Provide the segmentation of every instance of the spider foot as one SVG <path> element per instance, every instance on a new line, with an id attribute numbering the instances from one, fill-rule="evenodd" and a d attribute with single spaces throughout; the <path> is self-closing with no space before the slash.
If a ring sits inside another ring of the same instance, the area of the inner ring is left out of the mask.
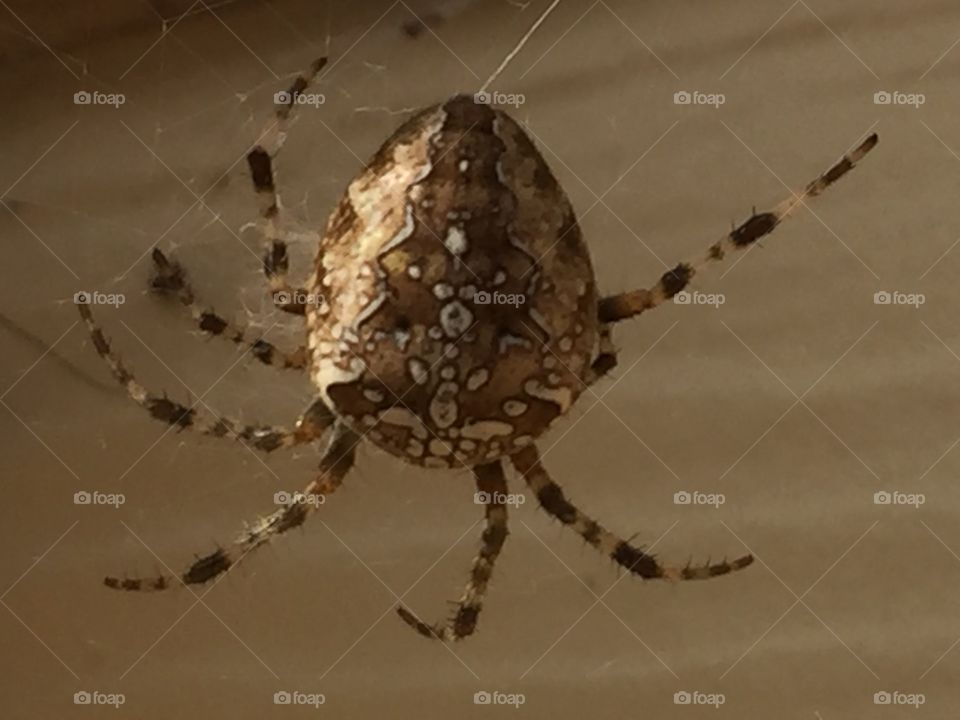
<path id="1" fill-rule="evenodd" d="M 150 281 L 151 290 L 161 293 L 178 293 L 184 290 L 186 286 L 185 271 L 183 267 L 178 261 L 168 259 L 159 248 L 154 248 L 152 252 L 152 258 L 154 265 L 154 271 Z"/>
<path id="2" fill-rule="evenodd" d="M 452 603 L 457 607 L 447 622 L 439 622 L 431 625 L 424 622 L 402 605 L 397 607 L 397 613 L 403 621 L 421 635 L 431 639 L 437 639 L 442 641 L 461 640 L 473 634 L 476 628 L 481 606 L 476 603 L 468 603 L 461 600 Z"/>
<path id="3" fill-rule="evenodd" d="M 665 579 L 675 581 L 686 580 L 696 580 L 707 579 L 730 573 L 745 568 L 753 563 L 754 557 L 749 554 L 729 562 L 726 558 L 720 563 L 712 563 L 709 559 L 702 565 L 693 565 L 689 562 L 683 567 L 663 567 L 661 576 Z"/>
<path id="4" fill-rule="evenodd" d="M 417 632 L 427 638 L 445 641 L 451 638 L 448 629 L 440 624 L 430 625 L 422 621 L 408 609 L 401 605 L 397 607 L 397 613 L 403 621 Z"/>
<path id="5" fill-rule="evenodd" d="M 105 586 L 112 589 L 130 592 L 148 592 L 165 590 L 171 587 L 173 579 L 163 575 L 158 575 L 151 578 L 134 578 L 124 577 L 122 578 L 110 576 L 105 577 L 103 582 Z"/>

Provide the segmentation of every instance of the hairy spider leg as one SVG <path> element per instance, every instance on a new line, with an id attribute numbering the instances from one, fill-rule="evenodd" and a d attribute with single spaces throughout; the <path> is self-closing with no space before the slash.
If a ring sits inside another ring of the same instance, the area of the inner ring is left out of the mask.
<path id="1" fill-rule="evenodd" d="M 664 566 L 655 557 L 609 531 L 581 511 L 566 498 L 561 488 L 552 480 L 541 462 L 539 453 L 535 446 L 531 445 L 511 456 L 511 461 L 524 478 L 545 511 L 576 532 L 590 545 L 609 557 L 626 570 L 645 579 L 700 580 L 727 574 L 749 566 L 753 561 L 752 555 L 746 555 L 729 562 L 711 563 L 695 566 L 688 564 L 683 567 Z"/>
<path id="2" fill-rule="evenodd" d="M 599 319 L 601 323 L 613 323 L 633 317 L 658 306 L 671 299 L 686 288 L 694 276 L 706 265 L 723 260 L 728 252 L 749 248 L 759 239 L 769 234 L 809 198 L 816 197 L 854 168 L 877 144 L 878 136 L 872 133 L 854 149 L 845 155 L 828 170 L 806 186 L 801 192 L 783 201 L 768 212 L 755 213 L 747 220 L 709 247 L 706 253 L 697 260 L 681 263 L 664 274 L 653 287 L 620 293 L 602 298 L 599 304 Z"/>
<path id="3" fill-rule="evenodd" d="M 129 591 L 159 591 L 180 585 L 184 586 L 207 583 L 237 565 L 255 550 L 271 541 L 275 537 L 303 524 L 309 515 L 330 495 L 338 489 L 353 466 L 359 437 L 339 422 L 334 428 L 330 441 L 321 459 L 317 477 L 298 493 L 290 494 L 285 506 L 249 524 L 229 547 L 216 549 L 213 553 L 200 557 L 178 576 L 160 574 L 152 577 L 122 578 L 108 576 L 104 580 L 105 585 L 113 589 Z"/>
<path id="4" fill-rule="evenodd" d="M 502 462 L 497 462 L 476 466 L 474 472 L 479 499 L 484 502 L 486 524 L 481 540 L 481 548 L 473 563 L 469 580 L 456 606 L 456 610 L 450 620 L 429 625 L 420 620 L 409 610 L 402 606 L 397 608 L 398 613 L 404 621 L 422 635 L 446 641 L 466 638 L 474 632 L 487 588 L 497 559 L 508 534 L 506 501 L 507 497 L 507 487 Z"/>
<path id="5" fill-rule="evenodd" d="M 190 313 L 197 327 L 208 336 L 224 338 L 249 351 L 261 363 L 275 368 L 301 370 L 306 369 L 309 357 L 307 347 L 303 345 L 293 352 L 283 351 L 261 337 L 253 337 L 247 327 L 228 321 L 212 309 L 197 302 L 194 292 L 186 277 L 186 271 L 178 261 L 168 258 L 159 248 L 154 248 L 152 255 L 154 270 L 151 280 L 151 289 L 160 294 L 173 294 Z"/>
<path id="6" fill-rule="evenodd" d="M 293 430 L 275 426 L 247 425 L 211 412 L 198 402 L 189 407 L 163 396 L 152 394 L 140 384 L 114 351 L 96 322 L 87 304 L 77 304 L 78 310 L 87 327 L 97 352 L 107 364 L 116 379 L 132 399 L 149 412 L 151 416 L 181 430 L 188 429 L 204 435 L 229 438 L 248 444 L 261 451 L 268 452 L 309 442 L 320 437 L 334 422 L 334 416 L 321 400 L 315 400 L 301 416 Z"/>
<path id="7" fill-rule="evenodd" d="M 264 223 L 266 249 L 263 259 L 263 268 L 275 305 L 290 314 L 305 315 L 309 295 L 303 287 L 290 287 L 287 277 L 289 265 L 286 238 L 290 235 L 281 228 L 280 204 L 275 182 L 273 159 L 279 152 L 284 140 L 287 127 L 298 98 L 328 61 L 325 57 L 314 61 L 305 73 L 297 77 L 287 91 L 278 95 L 279 102 L 274 116 L 259 137 L 257 143 L 247 155 L 247 159 L 254 187 L 258 198 L 260 215 Z"/>

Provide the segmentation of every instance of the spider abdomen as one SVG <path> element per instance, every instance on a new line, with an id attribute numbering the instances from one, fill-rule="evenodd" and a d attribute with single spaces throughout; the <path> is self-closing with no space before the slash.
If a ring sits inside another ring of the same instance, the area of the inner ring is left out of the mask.
<path id="1" fill-rule="evenodd" d="M 439 467 L 486 462 L 514 452 L 537 437 L 570 406 L 584 386 L 582 377 L 596 351 L 597 296 L 590 259 L 569 201 L 532 141 L 508 115 L 466 96 L 459 96 L 424 110 L 397 129 L 348 188 L 328 223 L 318 254 L 312 291 L 325 301 L 308 308 L 309 345 L 312 356 L 312 378 L 333 411 L 382 448 L 413 463 Z"/>

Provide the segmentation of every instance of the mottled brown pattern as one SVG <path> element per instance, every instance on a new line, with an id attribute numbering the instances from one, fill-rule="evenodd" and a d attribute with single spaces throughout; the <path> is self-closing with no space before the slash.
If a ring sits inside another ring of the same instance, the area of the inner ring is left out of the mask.
<path id="1" fill-rule="evenodd" d="M 314 288 L 330 301 L 308 317 L 315 382 L 339 414 L 383 448 L 411 462 L 441 466 L 471 465 L 499 458 L 542 434 L 579 394 L 595 348 L 596 295 L 590 261 L 571 206 L 544 160 L 522 128 L 502 112 L 461 95 L 412 117 L 383 145 L 349 189 L 328 223 L 318 257 Z M 517 298 L 520 304 L 484 303 L 479 293 Z M 489 374 L 485 383 L 473 390 L 467 379 L 479 371 Z M 383 400 L 372 402 L 364 391 L 377 390 Z"/>

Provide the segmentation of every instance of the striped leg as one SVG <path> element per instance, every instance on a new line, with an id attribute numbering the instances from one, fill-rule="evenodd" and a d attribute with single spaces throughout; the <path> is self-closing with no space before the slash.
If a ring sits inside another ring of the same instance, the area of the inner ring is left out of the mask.
<path id="1" fill-rule="evenodd" d="M 124 387 L 131 398 L 149 412 L 151 416 L 179 429 L 189 428 L 201 434 L 238 440 L 265 452 L 309 442 L 321 436 L 334 422 L 334 416 L 321 401 L 317 400 L 307 409 L 298 421 L 294 430 L 270 426 L 244 425 L 228 418 L 221 417 L 201 408 L 196 403 L 190 408 L 167 398 L 153 395 L 140 385 L 110 346 L 102 331 L 95 321 L 87 304 L 77 304 L 78 310 L 88 329 L 97 351 L 108 365 L 117 381 Z"/>
<path id="2" fill-rule="evenodd" d="M 287 276 L 289 264 L 285 234 L 281 228 L 280 205 L 275 183 L 272 158 L 276 156 L 283 143 L 288 122 L 297 98 L 327 63 L 327 58 L 320 58 L 312 63 L 307 72 L 297 78 L 286 93 L 281 94 L 285 102 L 279 105 L 273 118 L 260 136 L 257 145 L 248 153 L 247 158 L 254 187 L 258 198 L 260 215 L 264 222 L 267 247 L 263 262 L 265 275 L 276 307 L 292 314 L 304 315 L 309 296 L 304 289 L 291 287 L 288 283 Z"/>
<path id="3" fill-rule="evenodd" d="M 303 524 L 307 518 L 327 496 L 336 491 L 354 464 L 355 446 L 360 440 L 353 432 L 338 424 L 335 428 L 329 444 L 321 460 L 318 476 L 298 494 L 278 493 L 275 497 L 284 507 L 249 524 L 229 548 L 219 548 L 210 554 L 199 558 L 179 576 L 161 575 L 145 578 L 128 578 L 106 577 L 103 583 L 109 588 L 130 591 L 155 591 L 167 589 L 180 583 L 184 585 L 203 584 L 234 567 L 256 549 L 269 542 L 275 537 Z"/>
<path id="4" fill-rule="evenodd" d="M 655 558 L 608 531 L 569 502 L 558 485 L 552 481 L 541 463 L 537 449 L 532 444 L 511 457 L 513 464 L 524 477 L 543 509 L 579 534 L 586 542 L 632 573 L 646 579 L 699 580 L 726 574 L 743 568 L 754 562 L 751 555 L 742 556 L 731 562 L 725 560 L 720 563 L 697 566 L 673 567 L 661 565 Z"/>
<path id="5" fill-rule="evenodd" d="M 458 603 L 456 612 L 450 621 L 429 625 L 421 621 L 410 611 L 402 606 L 397 608 L 398 613 L 404 621 L 422 635 L 446 641 L 463 639 L 474 632 L 488 584 L 497 558 L 508 535 L 506 501 L 507 487 L 502 464 L 498 461 L 493 463 L 476 467 L 474 471 L 478 493 L 477 498 L 484 500 L 486 511 L 486 526 L 482 536 L 481 550 L 474 560 L 470 578 Z"/>
<path id="6" fill-rule="evenodd" d="M 285 352 L 261 338 L 252 339 L 248 337 L 247 329 L 230 323 L 211 310 L 201 307 L 196 301 L 192 288 L 186 279 L 186 272 L 178 261 L 169 259 L 156 247 L 152 254 L 154 265 L 154 273 L 151 282 L 151 288 L 156 292 L 163 294 L 174 294 L 183 306 L 189 310 L 198 328 L 209 336 L 223 337 L 244 348 L 249 348 L 252 355 L 263 364 L 279 368 L 303 370 L 307 367 L 308 352 L 306 347 L 302 346 L 292 353 Z"/>
<path id="7" fill-rule="evenodd" d="M 729 251 L 744 249 L 771 232 L 808 198 L 816 197 L 855 167 L 858 162 L 877 145 L 878 138 L 877 134 L 872 134 L 826 172 L 809 184 L 801 193 L 782 202 L 770 211 L 754 215 L 711 246 L 703 257 L 695 261 L 682 263 L 664 274 L 653 288 L 631 291 L 603 298 L 599 305 L 599 317 L 601 322 L 616 322 L 633 317 L 664 303 L 685 289 L 698 271 L 709 263 L 722 260 Z"/>
<path id="8" fill-rule="evenodd" d="M 598 331 L 599 339 L 598 354 L 587 371 L 584 383 L 589 386 L 593 384 L 611 372 L 618 365 L 618 355 L 612 340 L 612 325 L 607 323 L 601 323 Z"/>

